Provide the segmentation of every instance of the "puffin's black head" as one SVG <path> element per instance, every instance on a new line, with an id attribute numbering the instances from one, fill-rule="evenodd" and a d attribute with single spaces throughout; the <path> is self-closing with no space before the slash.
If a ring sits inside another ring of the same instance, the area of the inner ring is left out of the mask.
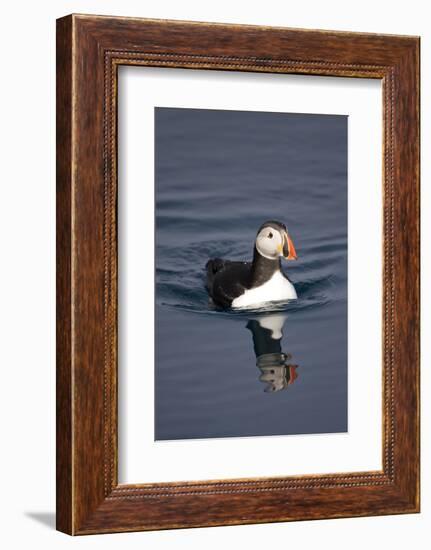
<path id="1" fill-rule="evenodd" d="M 288 260 L 296 260 L 297 258 L 296 251 L 287 229 L 285 225 L 280 222 L 274 221 L 267 221 L 259 228 L 256 239 L 255 246 L 260 255 L 268 259 L 274 260 L 279 258 L 281 256 Z"/>

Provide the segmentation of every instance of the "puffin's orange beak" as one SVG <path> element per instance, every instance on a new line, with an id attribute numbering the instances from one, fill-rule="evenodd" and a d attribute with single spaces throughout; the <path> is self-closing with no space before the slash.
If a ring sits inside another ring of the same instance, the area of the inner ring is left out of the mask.
<path id="1" fill-rule="evenodd" d="M 286 231 L 283 236 L 283 256 L 284 256 L 286 260 L 296 260 L 297 256 L 295 248 L 293 243 Z"/>

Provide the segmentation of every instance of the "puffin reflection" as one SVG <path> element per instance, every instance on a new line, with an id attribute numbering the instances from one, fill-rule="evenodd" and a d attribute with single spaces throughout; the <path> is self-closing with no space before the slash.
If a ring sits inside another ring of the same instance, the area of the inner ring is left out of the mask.
<path id="1" fill-rule="evenodd" d="M 294 382 L 297 377 L 296 369 L 297 365 L 290 364 L 291 355 L 282 351 L 281 342 L 283 334 L 282 331 L 287 315 L 277 314 L 262 316 L 249 320 L 246 326 L 252 333 L 254 349 L 256 357 L 256 364 L 261 372 L 259 379 L 261 382 L 266 383 L 265 392 L 275 392 L 286 389 Z"/>

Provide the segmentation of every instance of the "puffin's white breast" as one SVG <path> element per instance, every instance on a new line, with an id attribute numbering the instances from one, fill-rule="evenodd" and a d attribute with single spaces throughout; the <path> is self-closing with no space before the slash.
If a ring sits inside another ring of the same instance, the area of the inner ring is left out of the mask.
<path id="1" fill-rule="evenodd" d="M 278 270 L 271 278 L 269 281 L 258 287 L 247 290 L 240 296 L 234 299 L 231 305 L 234 308 L 239 308 L 259 305 L 265 302 L 276 301 L 281 301 L 291 299 L 297 299 L 297 295 L 293 284 L 281 274 Z"/>

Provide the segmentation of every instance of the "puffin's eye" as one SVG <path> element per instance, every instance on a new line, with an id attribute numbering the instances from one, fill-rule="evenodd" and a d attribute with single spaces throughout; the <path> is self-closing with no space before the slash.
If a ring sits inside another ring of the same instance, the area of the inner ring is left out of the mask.
<path id="1" fill-rule="evenodd" d="M 271 231 L 268 235 L 268 238 L 272 239 L 273 237 L 273 235 Z"/>

